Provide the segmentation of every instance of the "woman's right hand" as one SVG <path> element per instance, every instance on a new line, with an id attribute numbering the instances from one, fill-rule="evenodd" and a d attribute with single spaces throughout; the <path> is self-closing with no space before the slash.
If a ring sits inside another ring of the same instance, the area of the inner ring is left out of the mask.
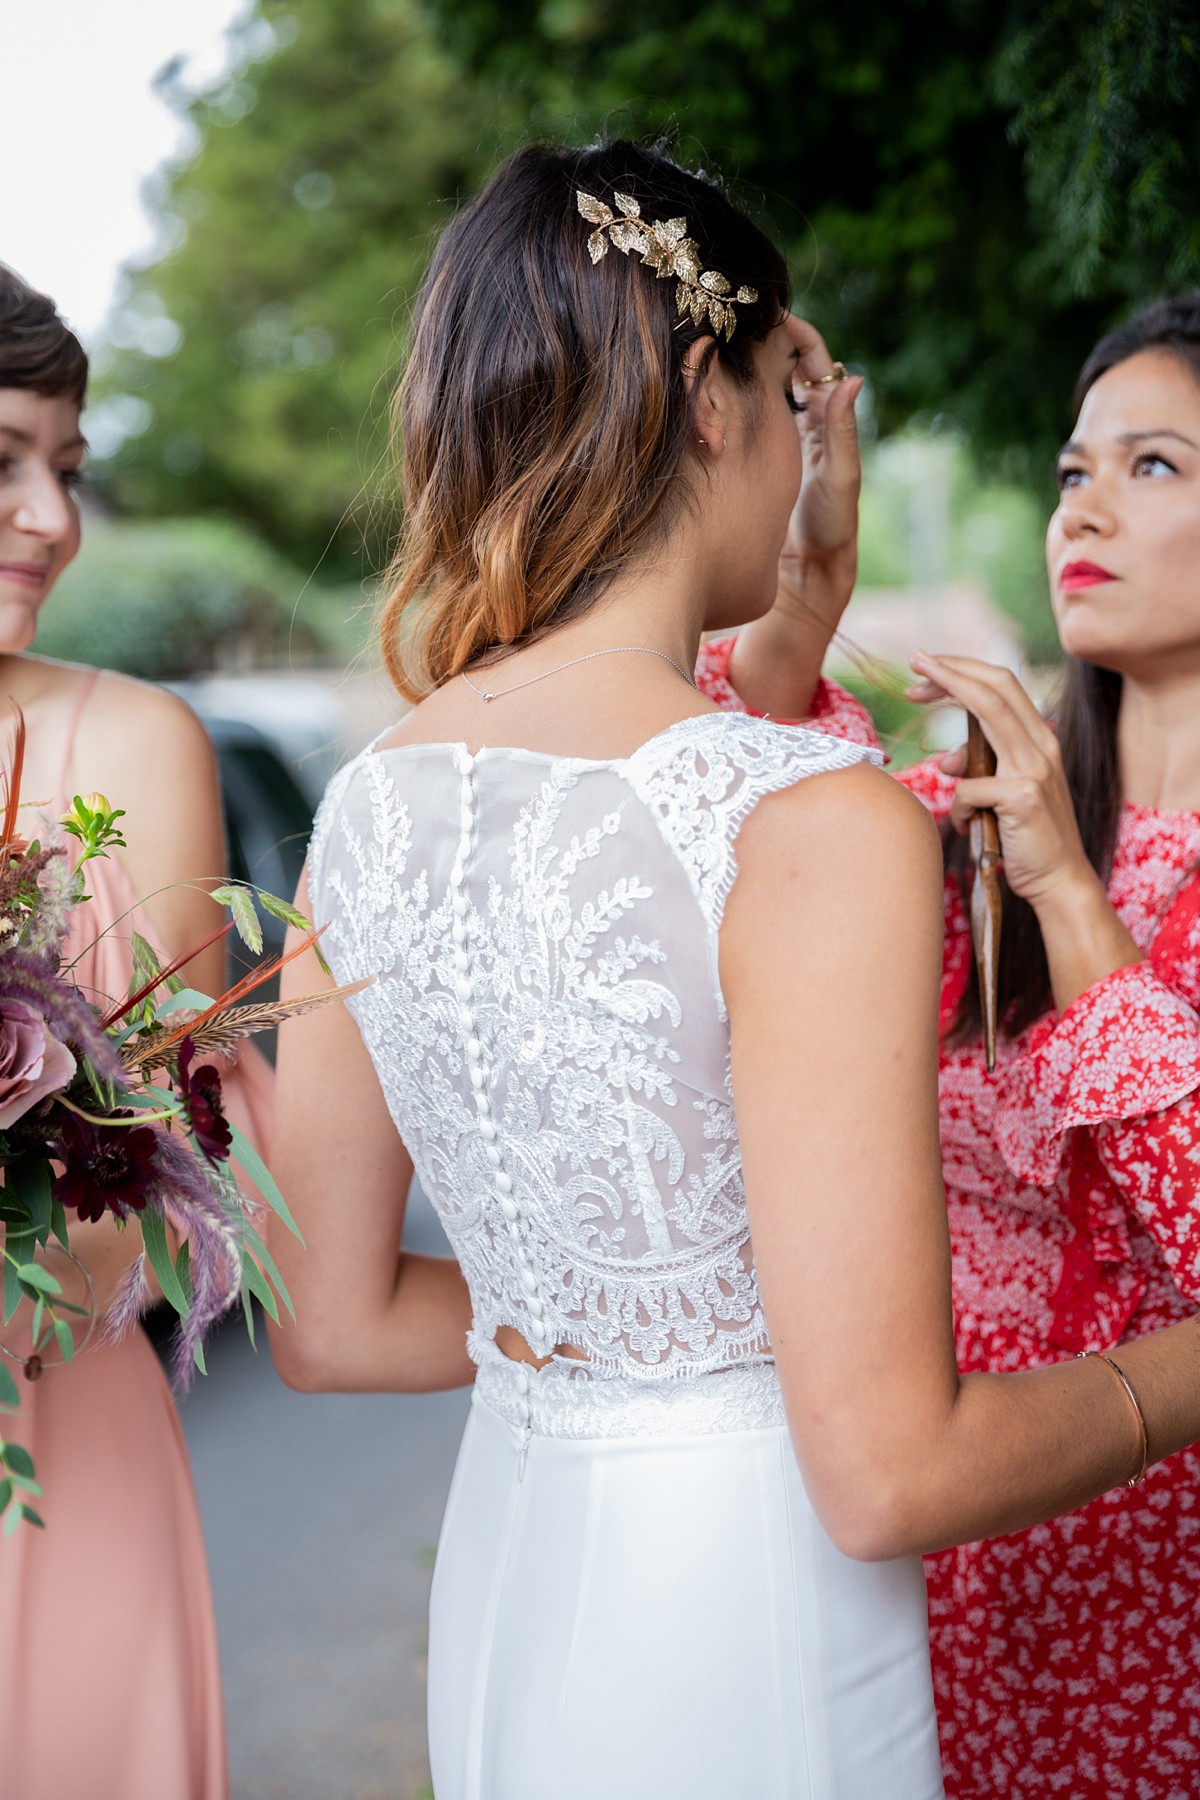
<path id="1" fill-rule="evenodd" d="M 799 612 L 810 618 L 815 599 L 832 635 L 852 592 L 857 569 L 858 506 L 862 475 L 855 406 L 864 381 L 860 375 L 833 381 L 834 363 L 820 333 L 806 320 L 790 314 L 787 323 L 788 334 L 800 354 L 796 372 L 796 395 L 803 410 L 796 417 L 803 450 L 803 480 L 780 560 L 776 608 L 785 614 Z M 809 592 L 818 571 L 824 576 L 819 597 Z"/>
<path id="2" fill-rule="evenodd" d="M 741 629 L 730 664 L 730 680 L 738 695 L 749 707 L 778 719 L 803 719 L 810 713 L 825 654 L 851 596 L 857 572 L 857 536 L 861 467 L 854 407 L 864 381 L 859 375 L 833 381 L 834 363 L 820 333 L 807 321 L 789 314 L 786 329 L 799 354 L 796 370 L 797 426 L 803 449 L 803 479 L 780 558 L 775 602 L 768 613 Z"/>

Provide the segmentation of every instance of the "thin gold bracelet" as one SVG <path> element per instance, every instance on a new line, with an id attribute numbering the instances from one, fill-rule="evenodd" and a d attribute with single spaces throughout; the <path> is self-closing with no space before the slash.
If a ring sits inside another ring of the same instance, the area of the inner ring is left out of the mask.
<path id="1" fill-rule="evenodd" d="M 1107 1354 L 1099 1352 L 1080 1352 L 1080 1359 L 1093 1357 L 1107 1365 L 1117 1377 L 1135 1412 L 1140 1438 L 1140 1460 L 1137 1472 L 1124 1483 L 1128 1487 L 1133 1488 L 1139 1485 L 1146 1475 L 1149 1459 L 1148 1435 L 1144 1414 L 1133 1386 L 1120 1366 Z"/>

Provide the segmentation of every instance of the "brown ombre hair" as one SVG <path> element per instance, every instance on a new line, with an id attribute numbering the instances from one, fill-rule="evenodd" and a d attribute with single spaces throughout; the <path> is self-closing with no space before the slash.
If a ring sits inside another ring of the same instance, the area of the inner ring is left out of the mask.
<path id="1" fill-rule="evenodd" d="M 1087 857 L 1106 885 L 1111 873 L 1120 821 L 1122 798 L 1117 726 L 1124 680 L 1119 672 L 1069 656 L 1055 718 L 1064 770 Z M 1161 351 L 1174 355 L 1190 378 L 1200 383 L 1200 289 L 1189 294 L 1152 303 L 1099 341 L 1083 365 L 1073 400 L 1076 420 L 1091 387 L 1108 371 L 1142 352 Z M 1001 936 L 998 1009 L 1006 1036 L 1016 1036 L 1053 1005 L 1053 991 L 1044 944 L 1034 908 L 1004 886 L 1004 924 Z M 966 1042 L 982 1033 L 982 1012 L 977 981 L 971 980 L 949 1034 L 952 1042 Z M 947 867 L 954 872 L 965 895 L 970 857 L 965 839 L 948 828 L 944 837 Z"/>
<path id="2" fill-rule="evenodd" d="M 575 196 L 580 189 L 611 205 L 616 191 L 633 196 L 652 221 L 684 216 L 704 266 L 758 291 L 757 301 L 737 305 L 737 332 L 714 352 L 741 386 L 756 382 L 753 348 L 778 324 L 788 305 L 787 271 L 781 253 L 715 181 L 683 169 L 660 149 L 617 140 L 581 149 L 529 147 L 511 157 L 443 235 L 417 300 L 412 346 L 396 403 L 394 425 L 401 454 L 404 520 L 380 622 L 384 659 L 400 694 L 417 701 L 488 651 L 517 647 L 585 611 L 630 559 L 650 549 L 674 516 L 692 433 L 682 358 L 707 329 L 676 313 L 674 280 L 660 280 L 635 257 L 613 251 L 593 266 Z"/>
<path id="3" fill-rule="evenodd" d="M 48 397 L 64 396 L 83 407 L 88 377 L 88 360 L 81 344 L 59 314 L 52 299 L 32 288 L 8 266 L 0 263 L 0 387 L 31 390 Z"/>

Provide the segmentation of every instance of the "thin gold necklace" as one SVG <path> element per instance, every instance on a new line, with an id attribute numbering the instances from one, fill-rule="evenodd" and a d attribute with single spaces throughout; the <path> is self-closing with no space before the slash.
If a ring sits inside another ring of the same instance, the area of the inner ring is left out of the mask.
<path id="1" fill-rule="evenodd" d="M 574 658 L 534 676 L 498 691 L 487 691 L 477 686 L 464 671 L 459 671 L 467 686 L 487 703 L 497 698 L 501 698 L 541 681 L 572 666 L 600 657 L 616 654 L 638 653 L 654 655 L 668 662 L 690 686 L 694 687 L 694 680 L 675 660 L 665 653 L 646 646 L 622 646 L 599 650 Z"/>

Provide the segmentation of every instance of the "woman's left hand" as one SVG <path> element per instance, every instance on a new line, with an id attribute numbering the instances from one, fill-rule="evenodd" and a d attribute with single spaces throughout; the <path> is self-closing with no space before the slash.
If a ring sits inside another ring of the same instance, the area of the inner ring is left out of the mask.
<path id="1" fill-rule="evenodd" d="M 944 773 L 960 777 L 950 814 L 955 829 L 964 833 L 974 811 L 993 808 L 999 824 L 1004 871 L 1009 887 L 1039 910 L 1082 884 L 1094 889 L 1098 879 L 1084 851 L 1057 737 L 1021 684 L 1010 670 L 975 659 L 917 652 L 910 661 L 921 680 L 907 690 L 910 698 L 925 704 L 949 698 L 977 716 L 998 761 L 993 777 L 967 779 L 965 747 L 948 753 L 939 760 Z"/>

